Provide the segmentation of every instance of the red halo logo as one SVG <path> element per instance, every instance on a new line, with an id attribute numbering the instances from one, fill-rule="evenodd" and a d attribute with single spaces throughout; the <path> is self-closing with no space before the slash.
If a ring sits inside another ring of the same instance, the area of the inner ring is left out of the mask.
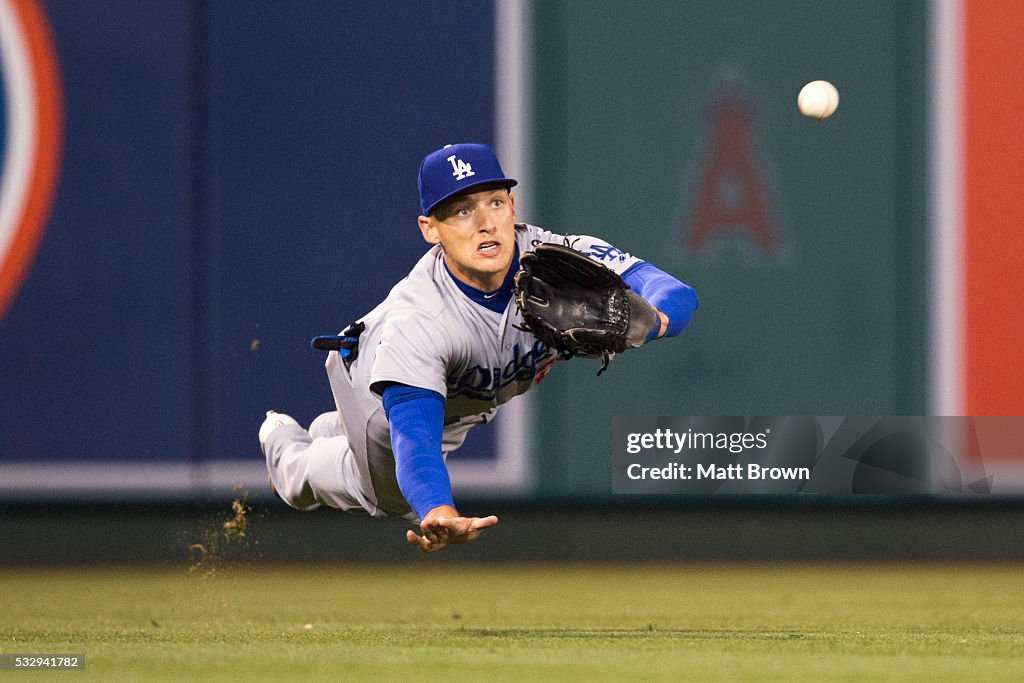
<path id="1" fill-rule="evenodd" d="M 37 0 L 0 0 L 0 75 L 3 89 L 2 136 L 0 140 L 0 304 L 0 319 L 2 319 L 27 274 L 42 235 L 54 196 L 59 168 L 62 123 L 61 92 L 57 57 L 46 18 Z"/>

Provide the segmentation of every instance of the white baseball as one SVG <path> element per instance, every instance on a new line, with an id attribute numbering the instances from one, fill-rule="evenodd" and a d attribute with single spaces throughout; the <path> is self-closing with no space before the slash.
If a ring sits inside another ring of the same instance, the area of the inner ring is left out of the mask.
<path id="1" fill-rule="evenodd" d="M 808 83 L 800 90 L 797 101 L 800 111 L 806 116 L 817 119 L 823 119 L 833 115 L 839 103 L 839 93 L 833 84 L 824 80 L 816 80 Z"/>

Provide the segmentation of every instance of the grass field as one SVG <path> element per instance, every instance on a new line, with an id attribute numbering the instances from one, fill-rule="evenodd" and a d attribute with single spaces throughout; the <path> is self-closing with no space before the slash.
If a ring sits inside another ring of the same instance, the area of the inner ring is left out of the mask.
<path id="1" fill-rule="evenodd" d="M 425 560 L 422 565 L 397 567 L 345 566 L 256 568 L 235 566 L 207 573 L 175 569 L 24 569 L 0 571 L 0 653 L 83 653 L 87 658 L 85 671 L 41 673 L 0 672 L 0 678 L 50 680 L 492 681 L 496 680 L 665 681 L 690 680 L 1018 680 L 1024 676 L 1024 567 L 1013 565 L 894 565 L 466 566 Z"/>

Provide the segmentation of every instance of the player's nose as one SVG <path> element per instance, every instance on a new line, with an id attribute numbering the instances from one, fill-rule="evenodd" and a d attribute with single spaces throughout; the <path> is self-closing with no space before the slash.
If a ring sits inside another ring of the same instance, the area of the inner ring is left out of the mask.
<path id="1" fill-rule="evenodd" d="M 497 223 L 493 216 L 488 215 L 488 212 L 480 211 L 482 212 L 477 212 L 477 229 L 481 232 L 490 233 L 496 231 Z"/>

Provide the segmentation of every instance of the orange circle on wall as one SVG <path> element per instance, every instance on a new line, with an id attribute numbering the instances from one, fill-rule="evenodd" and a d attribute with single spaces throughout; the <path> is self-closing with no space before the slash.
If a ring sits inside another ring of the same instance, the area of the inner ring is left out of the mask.
<path id="1" fill-rule="evenodd" d="M 26 276 L 34 258 L 53 203 L 60 163 L 62 126 L 62 97 L 57 55 L 45 14 L 36 0 L 0 0 L 0 80 L 3 86 L 5 131 L 0 168 L 0 320 L 4 316 Z"/>

